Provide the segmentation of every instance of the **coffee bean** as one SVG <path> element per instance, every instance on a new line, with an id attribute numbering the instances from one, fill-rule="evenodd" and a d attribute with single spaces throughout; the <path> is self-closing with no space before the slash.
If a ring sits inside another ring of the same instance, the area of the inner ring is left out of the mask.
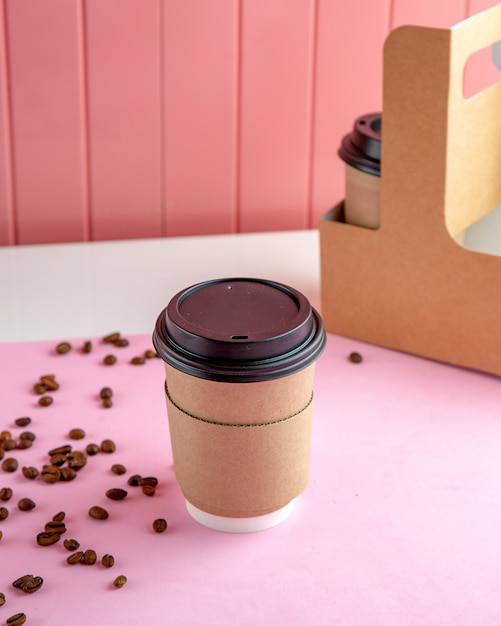
<path id="1" fill-rule="evenodd" d="M 6 439 L 1 442 L 0 441 L 0 446 L 3 450 L 8 451 L 15 449 L 17 445 L 16 441 L 12 439 Z"/>
<path id="2" fill-rule="evenodd" d="M 77 474 L 76 470 L 71 467 L 62 467 L 60 471 L 61 471 L 60 480 L 63 481 L 67 481 L 67 482 L 75 479 L 77 475 Z"/>
<path id="3" fill-rule="evenodd" d="M 109 554 L 105 554 L 102 558 L 101 562 L 104 567 L 109 568 L 113 567 L 115 562 L 115 560 L 113 556 Z"/>
<path id="4" fill-rule="evenodd" d="M 124 465 L 120 464 L 115 464 L 111 466 L 111 470 L 114 474 L 121 475 L 125 474 L 127 470 L 126 469 Z"/>
<path id="5" fill-rule="evenodd" d="M 39 472 L 37 468 L 30 466 L 26 466 L 22 468 L 22 472 L 24 477 L 31 480 L 35 479 L 39 474 Z"/>
<path id="6" fill-rule="evenodd" d="M 40 378 L 40 383 L 44 385 L 45 385 L 48 390 L 55 391 L 59 389 L 59 384 L 56 380 L 54 375 L 46 375 L 41 377 Z"/>
<path id="7" fill-rule="evenodd" d="M 7 430 L 5 430 L 0 432 L 0 443 L 6 440 L 8 440 L 12 438 L 11 432 Z"/>
<path id="8" fill-rule="evenodd" d="M 38 404 L 43 407 L 51 405 L 53 402 L 53 398 L 50 396 L 41 396 L 38 401 Z"/>
<path id="9" fill-rule="evenodd" d="M 56 532 L 52 531 L 42 531 L 37 536 L 37 544 L 41 546 L 48 546 L 53 544 L 59 541 L 61 537 L 61 533 Z"/>
<path id="10" fill-rule="evenodd" d="M 111 398 L 104 398 L 102 401 L 102 406 L 105 408 L 111 408 L 113 404 L 113 402 Z"/>
<path id="11" fill-rule="evenodd" d="M 3 449 L 1 447 L 0 450 L 0 459 L 1 461 L 4 457 L 5 453 Z"/>
<path id="12" fill-rule="evenodd" d="M 154 486 L 152 485 L 146 484 L 141 486 L 141 490 L 144 495 L 151 497 L 155 495 L 156 490 Z"/>
<path id="13" fill-rule="evenodd" d="M 89 549 L 84 552 L 83 561 L 86 565 L 91 565 L 95 564 L 97 560 L 97 556 L 95 551 L 91 549 Z"/>
<path id="14" fill-rule="evenodd" d="M 59 455 L 57 454 L 65 455 L 72 451 L 72 446 L 68 444 L 66 444 L 53 449 L 48 452 L 49 456 Z"/>
<path id="15" fill-rule="evenodd" d="M 113 355 L 111 354 L 104 356 L 103 363 L 106 365 L 110 366 L 115 364 L 117 360 L 117 358 Z"/>
<path id="16" fill-rule="evenodd" d="M 122 575 L 118 575 L 113 582 L 113 586 L 117 588 L 121 588 L 127 583 L 127 579 L 126 576 Z"/>
<path id="17" fill-rule="evenodd" d="M 85 354 L 87 354 L 91 352 L 92 350 L 92 345 L 91 341 L 85 341 L 82 347 L 82 352 Z"/>
<path id="18" fill-rule="evenodd" d="M 8 516 L 9 514 L 9 510 L 5 507 L 1 506 L 0 509 L 0 521 L 1 521 L 5 520 Z"/>
<path id="19" fill-rule="evenodd" d="M 100 392 L 100 396 L 102 399 L 111 398 L 113 394 L 113 392 L 111 388 L 107 387 L 103 387 Z"/>
<path id="20" fill-rule="evenodd" d="M 107 453 L 111 453 L 115 452 L 116 448 L 115 442 L 109 439 L 106 439 L 102 441 L 101 446 L 101 451 Z"/>
<path id="21" fill-rule="evenodd" d="M 60 534 L 64 534 L 67 531 L 65 523 L 61 521 L 55 521 L 53 520 L 46 523 L 44 528 L 45 532 L 49 532 L 50 533 L 55 532 Z"/>
<path id="22" fill-rule="evenodd" d="M 111 488 L 106 491 L 106 497 L 107 497 L 112 500 L 123 500 L 127 495 L 127 491 L 123 489 L 117 488 Z"/>
<path id="23" fill-rule="evenodd" d="M 0 489 L 0 500 L 3 501 L 8 501 L 12 498 L 13 492 L 11 488 L 9 487 L 5 487 Z"/>
<path id="24" fill-rule="evenodd" d="M 67 455 L 67 463 L 69 467 L 77 471 L 78 471 L 87 464 L 87 457 L 85 453 L 80 451 L 73 451 Z"/>
<path id="25" fill-rule="evenodd" d="M 357 352 L 351 352 L 348 358 L 350 362 L 355 363 L 361 363 L 363 360 L 363 358 L 361 354 Z"/>
<path id="26" fill-rule="evenodd" d="M 136 487 L 140 485 L 140 482 L 142 478 L 139 474 L 133 474 L 128 480 L 128 485 L 131 486 Z"/>
<path id="27" fill-rule="evenodd" d="M 166 520 L 162 518 L 159 518 L 154 520 L 152 526 L 153 526 L 153 530 L 157 533 L 162 533 L 166 531 L 168 526 Z"/>
<path id="28" fill-rule="evenodd" d="M 64 511 L 61 511 L 59 512 L 53 516 L 52 521 L 58 522 L 62 522 L 65 519 L 66 515 Z"/>
<path id="29" fill-rule="evenodd" d="M 23 585 L 25 583 L 33 578 L 33 574 L 27 574 L 18 578 L 11 583 L 14 588 L 21 589 Z"/>
<path id="30" fill-rule="evenodd" d="M 33 433 L 29 431 L 23 431 L 19 436 L 20 439 L 23 440 L 28 440 L 33 441 L 36 439 L 36 435 Z"/>
<path id="31" fill-rule="evenodd" d="M 141 477 L 139 481 L 139 485 L 141 486 L 148 485 L 155 487 L 158 485 L 158 480 L 156 477 L 152 476 L 147 476 L 149 477 Z"/>
<path id="32" fill-rule="evenodd" d="M 67 557 L 66 562 L 71 565 L 73 565 L 79 563 L 83 560 L 84 553 L 81 551 L 77 551 Z"/>
<path id="33" fill-rule="evenodd" d="M 29 594 L 33 593 L 37 591 L 42 587 L 43 583 L 43 578 L 39 576 L 32 576 L 21 585 L 20 589 L 25 593 L 29 593 Z"/>
<path id="34" fill-rule="evenodd" d="M 5 594 L 0 592 L 0 606 L 2 606 L 6 603 Z"/>
<path id="35" fill-rule="evenodd" d="M 9 617 L 6 621 L 7 626 L 21 626 L 26 623 L 26 619 L 27 619 L 25 614 L 21 612 L 16 614 Z"/>
<path id="36" fill-rule="evenodd" d="M 60 467 L 66 462 L 66 455 L 62 454 L 55 454 L 50 457 L 50 464 L 55 466 Z"/>
<path id="37" fill-rule="evenodd" d="M 32 500 L 29 498 L 23 498 L 18 501 L 18 506 L 19 510 L 24 511 L 29 511 L 35 508 L 36 507 L 36 503 Z"/>
<path id="38" fill-rule="evenodd" d="M 88 512 L 89 516 L 97 520 L 104 520 L 108 518 L 109 517 L 109 513 L 103 508 L 99 506 L 92 506 L 89 510 Z"/>
<path id="39" fill-rule="evenodd" d="M 72 439 L 77 440 L 85 438 L 86 435 L 84 430 L 80 428 L 74 428 L 69 431 L 69 437 Z"/>
<path id="40" fill-rule="evenodd" d="M 72 347 L 70 343 L 66 342 L 60 342 L 56 347 L 56 352 L 59 354 L 64 354 L 68 353 L 71 349 Z"/>
<path id="41" fill-rule="evenodd" d="M 14 472 L 17 470 L 18 466 L 18 462 L 16 459 L 12 458 L 7 458 L 3 460 L 2 465 L 2 469 L 7 472 Z"/>
<path id="42" fill-rule="evenodd" d="M 3 537 L 3 533 L 0 529 L 0 541 Z"/>
<path id="43" fill-rule="evenodd" d="M 41 473 L 41 478 L 44 482 L 49 483 L 54 483 L 60 481 L 60 474 L 61 474 L 60 470 L 57 466 L 53 465 L 43 465 Z"/>
<path id="44" fill-rule="evenodd" d="M 118 340 L 120 339 L 120 333 L 118 332 L 114 332 L 107 335 L 102 338 L 103 342 L 108 343 L 113 343 Z"/>
<path id="45" fill-rule="evenodd" d="M 15 422 L 16 426 L 20 427 L 24 427 L 29 425 L 31 422 L 32 421 L 30 417 L 26 416 L 24 417 L 20 417 L 15 420 Z"/>
<path id="46" fill-rule="evenodd" d="M 149 349 L 144 352 L 144 357 L 147 359 L 157 358 L 158 356 L 158 354 L 153 350 Z"/>
<path id="47" fill-rule="evenodd" d="M 118 347 L 126 347 L 129 345 L 129 341 L 125 338 L 118 338 L 117 340 L 113 341 L 113 344 Z"/>
<path id="48" fill-rule="evenodd" d="M 44 384 L 40 382 L 37 382 L 33 387 L 33 391 L 38 395 L 43 395 L 48 389 L 48 387 Z"/>
<path id="49" fill-rule="evenodd" d="M 73 539 L 65 539 L 63 543 L 64 543 L 64 545 L 65 549 L 72 552 L 76 550 L 80 547 L 80 543 L 77 540 Z"/>
<path id="50" fill-rule="evenodd" d="M 136 365 L 141 365 L 145 364 L 145 359 L 144 357 L 136 356 L 137 357 L 133 357 L 130 361 L 131 364 Z"/>
<path id="51" fill-rule="evenodd" d="M 25 449 L 29 448 L 33 445 L 33 441 L 29 439 L 20 439 L 20 440 L 17 445 L 18 449 Z"/>
<path id="52" fill-rule="evenodd" d="M 100 449 L 98 445 L 94 443 L 92 443 L 87 445 L 86 450 L 87 455 L 92 456 L 93 456 L 99 453 Z"/>

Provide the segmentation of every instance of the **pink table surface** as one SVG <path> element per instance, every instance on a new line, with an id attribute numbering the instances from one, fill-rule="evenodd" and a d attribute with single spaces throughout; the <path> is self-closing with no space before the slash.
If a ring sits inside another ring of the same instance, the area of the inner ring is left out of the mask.
<path id="1" fill-rule="evenodd" d="M 95 339 L 93 352 L 85 356 L 75 349 L 64 357 L 54 353 L 55 342 L 0 344 L 0 430 L 9 429 L 15 438 L 22 430 L 14 425 L 15 418 L 28 414 L 34 420 L 28 428 L 38 436 L 30 449 L 12 451 L 21 465 L 43 466 L 49 449 L 68 442 L 68 430 L 82 426 L 88 435 L 74 449 L 111 437 L 117 444 L 116 453 L 92 456 L 73 482 L 52 485 L 0 470 L 0 487 L 9 486 L 14 490 L 9 517 L 0 523 L 0 588 L 8 600 L 0 610 L 0 624 L 17 611 L 26 612 L 29 625 L 149 624 L 316 625 L 472 625 L 501 623 L 501 389 L 500 379 L 332 336 L 316 368 L 315 411 L 310 482 L 289 519 L 271 530 L 236 536 L 208 530 L 190 519 L 173 472 L 163 392 L 163 368 L 160 360 L 149 361 L 143 366 L 131 366 L 127 360 L 151 346 L 149 336 L 130 336 L 130 347 L 111 349 Z M 60 510 L 66 511 L 67 535 L 99 554 L 113 553 L 116 567 L 68 565 L 62 542 L 49 547 L 38 547 L 35 537 L 49 519 Z M 31 386 L 44 373 L 55 373 L 61 385 L 50 407 L 39 407 Z M 160 482 L 155 497 L 148 497 L 125 483 L 132 473 L 157 476 Z M 44 577 L 42 590 L 29 596 L 11 587 L 12 580 L 27 573 Z M 105 384 L 114 388 L 114 407 L 103 410 L 96 396 Z M 87 509 L 95 504 L 107 507 L 111 518 L 100 522 L 87 517 Z M 103 493 L 113 486 L 129 489 L 126 500 L 110 502 Z M 31 497 L 38 504 L 32 512 L 20 512 L 15 505 L 20 497 Z M 150 522 L 164 516 L 170 525 L 166 534 L 154 534 Z M 101 365 L 102 356 L 111 351 L 119 357 L 115 367 Z M 129 580 L 123 589 L 113 589 L 111 581 L 122 572 Z M 346 359 L 351 350 L 361 351 L 365 360 L 357 366 Z M 128 468 L 124 477 L 111 474 L 111 463 L 122 463 Z"/>

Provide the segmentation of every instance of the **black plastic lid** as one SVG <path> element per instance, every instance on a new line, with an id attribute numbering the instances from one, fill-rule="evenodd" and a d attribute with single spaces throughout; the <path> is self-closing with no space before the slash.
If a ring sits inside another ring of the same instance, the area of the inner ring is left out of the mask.
<path id="1" fill-rule="evenodd" d="M 338 151 L 339 156 L 347 163 L 355 168 L 373 175 L 380 176 L 381 144 L 381 130 L 382 118 L 381 113 L 374 113 L 364 115 L 356 119 L 351 133 L 345 136 Z"/>
<path id="2" fill-rule="evenodd" d="M 325 333 L 321 318 L 304 295 L 292 288 L 276 282 L 252 278 L 226 278 L 196 284 L 176 294 L 158 317 L 153 335 L 153 342 L 159 356 L 173 367 L 196 377 L 225 382 L 255 382 L 279 378 L 303 369 L 319 357 L 325 346 Z"/>

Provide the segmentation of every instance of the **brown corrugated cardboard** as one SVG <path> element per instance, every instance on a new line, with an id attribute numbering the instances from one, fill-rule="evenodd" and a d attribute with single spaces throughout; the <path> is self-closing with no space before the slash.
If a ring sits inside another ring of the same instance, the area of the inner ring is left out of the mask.
<path id="1" fill-rule="evenodd" d="M 474 52 L 501 40 L 501 4 L 448 29 L 406 26 L 392 31 L 386 42 L 384 52 L 381 199 L 381 226 L 374 230 L 344 223 L 342 202 L 320 220 L 322 292 L 322 314 L 327 331 L 454 364 L 501 375 L 501 258 L 465 249 L 452 238 L 501 202 L 501 82 L 468 99 L 463 98 L 463 69 L 467 60 Z"/>

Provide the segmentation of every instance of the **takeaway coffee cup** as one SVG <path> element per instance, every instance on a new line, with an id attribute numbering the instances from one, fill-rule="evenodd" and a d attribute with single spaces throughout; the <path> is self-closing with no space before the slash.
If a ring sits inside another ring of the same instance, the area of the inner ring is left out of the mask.
<path id="1" fill-rule="evenodd" d="M 312 393 L 314 366 L 325 345 L 325 333 L 320 316 L 300 292 L 280 283 L 253 278 L 225 278 L 196 284 L 176 294 L 158 317 L 153 335 L 155 348 L 165 364 L 166 377 L 165 390 L 175 474 L 184 496 L 189 513 L 198 522 L 213 529 L 231 532 L 246 532 L 260 530 L 276 525 L 290 514 L 295 499 L 304 489 L 308 481 L 313 397 Z"/>
<path id="2" fill-rule="evenodd" d="M 380 182 L 381 144 L 381 113 L 372 113 L 356 118 L 352 131 L 343 138 L 338 153 L 341 158 L 345 163 L 345 201 L 344 206 L 346 223 L 377 229 L 380 224 L 380 194 L 381 186 Z"/>

